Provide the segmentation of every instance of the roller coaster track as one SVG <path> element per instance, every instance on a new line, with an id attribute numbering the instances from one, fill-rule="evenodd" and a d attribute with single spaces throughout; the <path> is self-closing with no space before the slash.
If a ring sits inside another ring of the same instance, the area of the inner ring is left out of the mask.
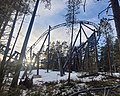
<path id="1" fill-rule="evenodd" d="M 92 25 L 95 29 L 92 29 L 90 30 L 94 30 L 97 29 L 95 30 L 99 30 L 99 26 L 98 28 L 97 24 L 94 23 L 89 21 L 77 21 L 73 23 L 76 24 L 81 24 L 86 25 L 84 24 Z M 49 29 L 48 29 L 41 35 L 40 36 L 31 47 L 27 50 L 26 55 L 29 51 L 30 52 L 31 49 L 35 48 L 35 47 L 46 34 L 48 33 Z M 62 23 L 57 25 L 56 25 L 50 28 L 50 32 L 51 31 L 58 28 L 62 27 L 67 26 L 67 23 Z M 100 34 L 98 31 L 98 36 Z"/>

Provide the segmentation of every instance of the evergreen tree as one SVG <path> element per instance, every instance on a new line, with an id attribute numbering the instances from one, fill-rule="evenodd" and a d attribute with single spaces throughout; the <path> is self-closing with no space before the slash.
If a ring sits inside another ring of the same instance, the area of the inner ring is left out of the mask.
<path id="1" fill-rule="evenodd" d="M 111 2 L 113 13 L 114 20 L 117 33 L 118 40 L 119 44 L 119 50 L 120 48 L 120 9 L 119 0 L 110 0 Z"/>
<path id="2" fill-rule="evenodd" d="M 108 20 L 109 19 L 103 18 L 102 20 L 101 18 L 100 25 L 100 29 L 102 33 L 101 32 L 101 36 L 102 34 L 101 39 L 104 39 L 103 43 L 104 41 L 104 45 L 101 45 L 101 50 L 100 65 L 101 65 L 100 68 L 102 68 L 103 71 L 107 71 L 112 72 L 112 67 L 113 59 L 112 61 L 113 49 L 113 30 L 111 25 Z"/>
<path id="3" fill-rule="evenodd" d="M 112 63 L 114 63 L 114 67 L 116 68 L 113 68 L 117 71 L 120 71 L 120 51 L 119 46 L 118 39 L 116 39 L 114 44 L 113 51 L 113 58 L 114 62 Z"/>
<path id="4" fill-rule="evenodd" d="M 65 40 L 64 42 L 56 41 L 57 42 L 52 42 L 50 45 L 50 54 L 49 52 L 50 56 L 50 61 L 51 65 L 49 67 L 54 70 L 59 70 L 60 65 L 59 64 L 59 63 L 64 64 L 65 62 L 65 58 L 67 54 L 68 48 L 67 42 Z M 46 61 L 48 58 L 47 57 L 47 53 L 48 47 L 45 52 Z"/>
<path id="5" fill-rule="evenodd" d="M 5 30 L 7 26 L 9 21 L 12 21 L 13 17 L 12 19 L 13 13 L 14 15 L 16 10 L 19 11 L 19 15 L 21 15 L 25 13 L 29 13 L 31 9 L 30 10 L 30 6 L 28 6 L 29 0 L 16 0 L 18 1 L 14 0 L 3 0 L 0 4 L 0 30 L 1 28 L 0 33 L 0 40 L 1 38 L 2 37 Z M 27 11 L 26 9 L 27 7 Z"/>

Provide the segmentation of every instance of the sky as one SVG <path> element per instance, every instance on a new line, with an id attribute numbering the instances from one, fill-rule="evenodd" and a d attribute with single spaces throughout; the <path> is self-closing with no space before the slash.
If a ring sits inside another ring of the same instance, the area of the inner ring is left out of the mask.
<path id="1" fill-rule="evenodd" d="M 27 48 L 28 50 L 29 48 L 39 37 L 43 33 L 48 29 L 49 25 L 52 26 L 53 26 L 66 22 L 65 20 L 65 16 L 67 12 L 67 8 L 66 3 L 67 0 L 51 0 L 51 8 L 50 10 L 45 8 L 45 4 L 44 4 L 40 2 L 39 5 L 35 19 L 31 34 L 29 40 Z M 80 13 L 81 14 L 77 15 L 77 19 L 80 20 L 84 20 L 93 22 L 97 24 L 99 23 L 100 19 L 98 19 L 98 16 L 99 12 L 100 12 L 108 6 L 108 0 L 98 0 L 100 1 L 94 0 L 87 0 L 85 10 L 85 12 L 84 12 L 82 4 L 81 5 L 79 11 L 80 9 Z M 24 40 L 31 17 L 31 15 L 27 16 L 26 15 L 25 21 L 22 28 L 19 38 L 16 45 L 15 50 L 19 51 L 20 53 L 22 45 Z M 66 28 L 60 28 L 55 30 L 54 30 L 51 35 L 51 39 L 54 41 L 58 40 L 61 41 L 59 40 L 65 41 L 63 40 L 70 41 L 70 34 L 67 33 Z M 21 19 L 19 19 L 16 25 L 14 32 L 14 37 L 16 37 L 16 34 L 19 28 Z M 38 51 L 40 47 L 42 42 L 43 42 L 43 38 L 41 41 L 36 47 L 34 51 Z M 100 18 L 106 17 L 107 16 L 105 12 L 103 12 L 100 16 Z M 12 38 L 12 42 L 14 42 L 15 38 Z M 114 23 L 112 21 L 112 23 L 114 27 Z M 14 43 L 11 43 L 11 47 L 12 45 Z M 109 14 L 111 11 L 110 9 L 110 11 Z"/>

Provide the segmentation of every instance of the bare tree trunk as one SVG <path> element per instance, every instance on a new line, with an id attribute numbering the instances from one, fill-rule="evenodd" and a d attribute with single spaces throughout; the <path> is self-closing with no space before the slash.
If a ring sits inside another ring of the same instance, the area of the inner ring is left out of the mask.
<path id="1" fill-rule="evenodd" d="M 117 33 L 117 35 L 119 43 L 119 50 L 120 48 L 120 10 L 119 1 L 117 0 L 110 0 L 112 5 L 112 7 L 114 18 L 115 25 Z"/>
<path id="2" fill-rule="evenodd" d="M 8 21 L 6 20 L 2 28 L 1 27 L 0 36 L 0 40 L 1 38 L 2 37 L 6 27 L 8 23 Z"/>
<path id="3" fill-rule="evenodd" d="M 35 6 L 32 17 L 31 16 L 31 20 L 28 28 L 24 42 L 22 47 L 20 56 L 18 62 L 17 68 L 16 69 L 15 74 L 12 81 L 11 86 L 12 87 L 14 87 L 12 88 L 16 87 L 19 77 L 21 68 L 22 67 L 22 63 L 25 56 L 26 49 L 28 42 L 31 32 L 33 25 L 36 13 L 38 6 L 40 0 L 37 0 Z"/>
<path id="4" fill-rule="evenodd" d="M 4 23 L 4 20 L 0 20 L 0 31 L 1 31 L 3 23 Z"/>
<path id="5" fill-rule="evenodd" d="M 0 31 L 0 40 L 1 38 L 2 37 L 6 27 L 9 21 L 11 14 L 11 12 L 7 14 L 7 17 Z"/>
<path id="6" fill-rule="evenodd" d="M 9 48 L 13 34 L 16 22 L 17 21 L 18 11 L 16 11 L 15 17 L 13 23 L 10 34 L 8 40 L 6 48 L 4 54 L 3 58 L 1 62 L 0 69 L 0 89 L 2 87 L 2 83 L 4 79 L 5 72 L 4 68 L 6 61 L 7 55 L 9 51 Z"/>

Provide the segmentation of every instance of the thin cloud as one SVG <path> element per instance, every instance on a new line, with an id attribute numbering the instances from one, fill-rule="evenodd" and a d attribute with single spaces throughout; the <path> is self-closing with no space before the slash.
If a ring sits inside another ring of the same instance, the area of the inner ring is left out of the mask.
<path id="1" fill-rule="evenodd" d="M 34 25 L 32 31 L 28 44 L 28 47 L 30 47 L 39 37 L 45 30 L 47 30 L 49 25 L 53 26 L 56 25 L 61 22 L 62 23 L 64 23 L 60 21 L 65 21 L 64 18 L 63 19 L 61 15 L 66 14 L 65 12 L 66 4 L 65 5 L 66 1 L 67 0 L 51 0 L 52 2 L 51 6 L 51 10 L 45 9 L 44 4 L 42 3 L 39 4 L 39 9 L 38 7 L 37 15 L 35 19 Z M 85 13 L 83 12 L 82 11 L 83 11 L 82 6 L 80 10 L 81 12 L 80 14 L 81 16 L 78 17 L 82 18 L 81 17 L 84 19 L 85 16 L 89 18 L 88 14 L 91 9 L 93 9 L 93 5 L 94 5 L 97 3 L 93 1 L 95 0 L 87 0 L 86 5 L 86 11 Z M 61 30 L 58 31 L 57 29 L 58 32 L 53 32 L 54 34 L 53 33 L 52 37 L 54 40 L 60 39 L 59 40 L 65 39 L 70 37 L 63 35 L 64 34 L 60 31 L 64 31 L 63 32 L 65 31 L 61 29 Z M 17 43 L 17 46 L 19 46 L 18 49 L 20 50 L 21 49 L 20 45 L 21 47 L 22 46 L 25 35 L 24 36 L 20 36 L 18 42 L 20 43 Z M 22 34 L 25 34 L 27 30 L 24 30 L 28 27 L 25 25 L 23 29 Z M 92 19 L 90 19 L 90 20 L 97 21 L 94 17 Z M 96 15 L 95 17 L 97 17 Z M 93 19 L 94 18 L 94 20 Z"/>

